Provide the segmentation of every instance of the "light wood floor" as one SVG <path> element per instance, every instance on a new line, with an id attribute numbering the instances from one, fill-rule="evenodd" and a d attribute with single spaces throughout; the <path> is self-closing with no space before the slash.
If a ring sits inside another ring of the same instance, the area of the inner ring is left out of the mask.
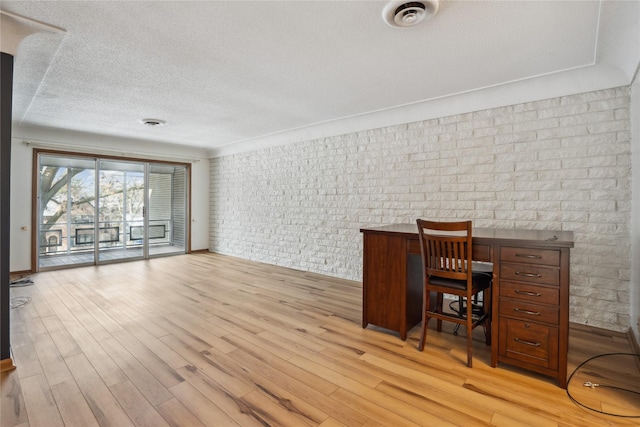
<path id="1" fill-rule="evenodd" d="M 12 349 L 16 370 L 1 374 L 1 427 L 22 426 L 218 426 L 451 426 L 578 426 L 637 425 L 639 420 L 601 415 L 574 404 L 553 380 L 503 365 L 491 369 L 488 348 L 483 344 L 480 327 L 474 347 L 474 368 L 467 368 L 463 330 L 457 337 L 448 332 L 430 331 L 424 353 L 416 351 L 418 328 L 413 328 L 406 343 L 394 333 L 361 326 L 361 284 L 212 254 L 197 254 L 119 264 L 47 272 L 32 276 L 35 286 L 11 289 L 12 297 L 29 296 L 30 304 L 12 310 Z M 570 390 L 580 400 L 603 411 L 640 415 L 640 401 L 604 388 L 588 389 L 581 384 L 587 380 L 632 388 L 640 385 L 638 366 L 631 357 L 611 363 L 603 360 L 589 369 Z M 586 358 L 602 353 L 631 351 L 625 335 L 573 328 L 571 333 L 569 373 Z"/>

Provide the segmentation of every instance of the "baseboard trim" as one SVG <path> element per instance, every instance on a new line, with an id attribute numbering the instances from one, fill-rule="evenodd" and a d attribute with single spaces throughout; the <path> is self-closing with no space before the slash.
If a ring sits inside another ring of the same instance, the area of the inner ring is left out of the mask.
<path id="1" fill-rule="evenodd" d="M 630 343 L 631 348 L 632 348 L 634 353 L 639 354 L 640 354 L 640 344 L 638 338 L 639 337 L 636 337 L 633 329 L 629 328 L 628 334 L 628 338 Z"/>
<path id="2" fill-rule="evenodd" d="M 616 336 L 622 338 L 628 338 L 628 332 L 620 332 L 598 327 L 571 322 L 569 322 L 569 327 L 572 329 L 584 331 L 593 333 L 598 335 L 609 336 Z"/>
<path id="3" fill-rule="evenodd" d="M 16 368 L 11 358 L 6 359 L 0 360 L 0 372 L 3 372 L 10 371 Z"/>
<path id="4" fill-rule="evenodd" d="M 31 270 L 21 270 L 23 271 L 18 271 L 10 272 L 10 275 L 13 276 L 23 276 L 33 274 L 35 273 Z"/>

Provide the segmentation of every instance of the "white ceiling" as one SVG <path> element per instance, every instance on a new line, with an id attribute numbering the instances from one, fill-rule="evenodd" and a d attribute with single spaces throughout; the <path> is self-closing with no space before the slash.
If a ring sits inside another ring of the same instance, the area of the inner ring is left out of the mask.
<path id="1" fill-rule="evenodd" d="M 17 51 L 14 75 L 14 124 L 21 126 L 36 126 L 202 147 L 218 154 L 272 143 L 276 140 L 299 139 L 364 129 L 446 114 L 451 109 L 470 109 L 630 84 L 640 63 L 640 3 L 636 1 L 441 1 L 438 15 L 414 28 L 398 29 L 386 25 L 380 17 L 386 1 L 1 1 L 2 10 L 62 28 L 64 32 L 37 33 L 26 38 Z M 138 122 L 145 117 L 166 120 L 166 127 L 148 128 Z"/>

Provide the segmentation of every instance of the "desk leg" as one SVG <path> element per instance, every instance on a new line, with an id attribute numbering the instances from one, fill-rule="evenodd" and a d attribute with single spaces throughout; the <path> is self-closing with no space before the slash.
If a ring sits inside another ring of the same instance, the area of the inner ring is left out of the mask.
<path id="1" fill-rule="evenodd" d="M 423 306 L 423 294 L 424 288 L 423 281 L 422 260 L 421 255 L 411 254 L 407 254 L 407 267 L 406 312 L 406 322 L 405 326 L 407 330 L 412 328 L 416 325 L 421 323 Z M 406 339 L 406 330 L 404 339 Z"/>
<path id="2" fill-rule="evenodd" d="M 406 237 L 401 236 L 390 236 L 382 234 L 373 234 L 365 233 L 363 248 L 363 327 L 371 324 L 399 332 L 402 338 L 406 339 L 407 327 L 406 319 L 407 277 Z"/>
<path id="3" fill-rule="evenodd" d="M 491 366 L 495 368 L 498 364 L 499 336 L 499 284 L 500 286 L 499 271 L 500 267 L 499 263 L 494 256 L 493 269 L 493 280 L 491 288 L 491 338 L 492 336 L 491 345 Z"/>

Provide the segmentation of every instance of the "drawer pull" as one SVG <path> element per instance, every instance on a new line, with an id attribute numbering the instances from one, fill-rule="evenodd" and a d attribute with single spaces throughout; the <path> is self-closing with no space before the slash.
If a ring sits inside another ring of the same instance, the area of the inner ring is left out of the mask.
<path id="1" fill-rule="evenodd" d="M 514 307 L 514 311 L 521 313 L 522 313 L 535 316 L 538 316 L 542 313 L 521 309 L 516 307 L 515 309 Z"/>
<path id="2" fill-rule="evenodd" d="M 539 297 L 541 296 L 541 294 L 537 292 L 522 291 L 518 289 L 517 289 L 513 291 L 515 292 L 514 293 L 522 295 L 532 296 Z"/>
<path id="3" fill-rule="evenodd" d="M 519 343 L 535 347 L 538 347 L 542 344 L 537 342 L 536 343 L 524 340 L 522 340 L 516 337 L 516 338 L 513 340 Z"/>
<path id="4" fill-rule="evenodd" d="M 539 255 L 524 254 L 520 254 L 516 253 L 515 256 L 517 257 L 533 259 L 540 259 L 543 257 Z"/>
<path id="5" fill-rule="evenodd" d="M 540 274 L 529 273 L 516 271 L 515 274 L 527 277 L 534 277 L 539 278 L 543 276 Z"/>

